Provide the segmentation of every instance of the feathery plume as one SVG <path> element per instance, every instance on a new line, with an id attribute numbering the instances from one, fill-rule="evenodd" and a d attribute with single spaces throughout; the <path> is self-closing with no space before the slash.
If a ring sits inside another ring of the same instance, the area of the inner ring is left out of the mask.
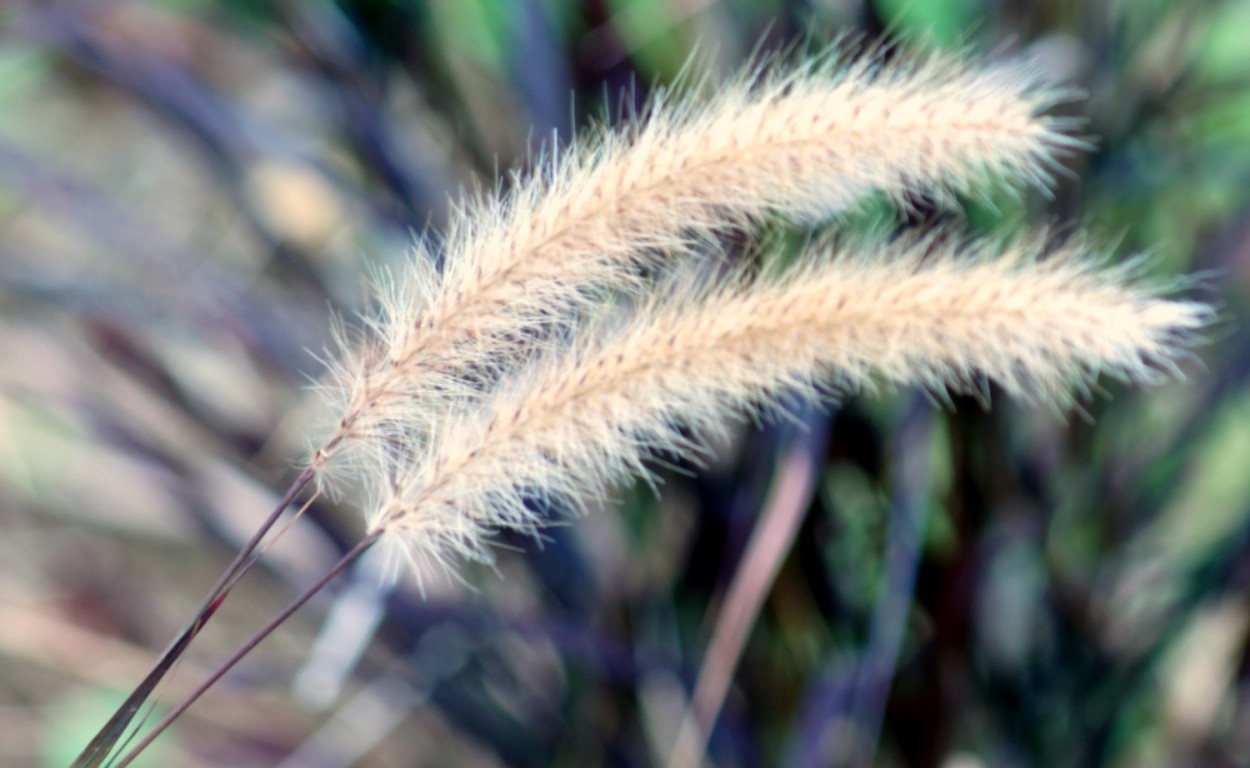
<path id="1" fill-rule="evenodd" d="M 1034 74 L 1019 65 L 980 70 L 936 54 L 917 63 L 885 63 L 878 57 L 849 63 L 832 54 L 795 69 L 761 63 L 702 106 L 683 106 L 661 93 L 635 125 L 616 134 L 604 129 L 560 155 L 552 154 L 533 177 L 516 179 L 511 193 L 464 203 L 444 246 L 446 271 L 440 275 L 431 254 L 419 247 L 406 274 L 385 282 L 383 302 L 364 344 L 347 344 L 330 389 L 340 418 L 330 438 L 315 453 L 312 466 L 321 471 L 353 444 L 373 441 L 374 447 L 418 442 L 447 409 L 478 400 L 494 381 L 532 357 L 545 338 L 603 299 L 603 290 L 644 291 L 646 269 L 676 259 L 702 241 L 773 212 L 793 218 L 820 216 L 844 207 L 872 189 L 899 200 L 920 189 L 940 198 L 969 190 L 987 178 L 1044 186 L 1056 153 L 1079 146 L 1063 121 L 1040 114 L 1063 94 L 1041 86 Z"/>
<path id="2" fill-rule="evenodd" d="M 1101 374 L 1138 382 L 1154 381 L 1161 371 L 1175 371 L 1174 362 L 1210 317 L 1202 304 L 1166 299 L 1134 279 L 1129 267 L 1098 267 L 1074 241 L 1043 257 L 1038 246 L 1010 245 L 994 258 L 985 245 L 960 254 L 961 247 L 925 238 L 841 257 L 807 254 L 812 262 L 783 276 L 672 291 L 650 300 L 620 329 L 596 328 L 571 350 L 541 361 L 505 382 L 481 413 L 467 413 L 445 423 L 378 504 L 369 526 L 402 545 L 420 569 L 454 555 L 489 560 L 488 538 L 499 527 L 531 531 L 540 523 L 528 502 L 536 495 L 576 501 L 628 476 L 645 474 L 645 459 L 655 451 L 698 452 L 700 435 L 716 429 L 725 410 L 743 412 L 768 406 L 779 393 L 796 390 L 812 395 L 871 387 L 879 382 L 920 385 L 935 391 L 976 391 L 984 376 L 1017 394 L 1059 403 Z"/>

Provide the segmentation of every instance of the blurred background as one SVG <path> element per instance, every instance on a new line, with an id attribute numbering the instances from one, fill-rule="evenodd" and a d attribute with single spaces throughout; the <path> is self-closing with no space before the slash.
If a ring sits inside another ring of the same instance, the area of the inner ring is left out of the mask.
<path id="1" fill-rule="evenodd" d="M 1070 159 L 1052 195 L 986 196 L 953 211 L 919 198 L 904 215 L 867 201 L 839 226 L 931 227 L 982 235 L 1039 222 L 1090 229 L 1123 256 L 1144 250 L 1158 279 L 1199 272 L 1198 296 L 1221 303 L 1223 318 L 1177 382 L 1133 392 L 1111 382 L 1067 416 L 1006 401 L 935 403 L 909 390 L 821 409 L 795 403 L 796 423 L 740 425 L 704 466 L 664 470 L 661 497 L 643 484 L 584 520 L 548 529 L 545 540 L 504 539 L 498 565 L 384 587 L 383 564 L 370 557 L 267 641 L 136 764 L 151 766 L 646 766 L 663 764 L 752 530 L 802 466 L 818 470 L 796 486 L 802 527 L 766 591 L 708 750 L 713 766 L 1246 765 L 1250 760 L 1250 352 L 1245 321 L 1250 242 L 1250 2 L 1232 0 L 111 0 L 0 3 L 0 764 L 67 766 L 182 626 L 210 584 L 295 475 L 321 417 L 315 392 L 333 312 L 350 319 L 366 306 L 370 271 L 402 263 L 414 234 L 444 226 L 452 194 L 526 164 L 531 151 L 595 120 L 627 113 L 696 53 L 715 82 L 759 51 L 891 38 L 997 56 L 1025 53 L 1085 97 L 1061 109 L 1084 120 L 1094 151 Z M 211 622 L 160 693 L 172 701 L 354 543 L 362 530 L 354 500 L 318 501 Z"/>

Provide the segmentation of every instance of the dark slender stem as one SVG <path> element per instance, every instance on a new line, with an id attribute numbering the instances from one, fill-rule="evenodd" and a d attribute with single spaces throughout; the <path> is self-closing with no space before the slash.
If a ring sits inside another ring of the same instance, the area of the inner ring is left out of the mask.
<path id="1" fill-rule="evenodd" d="M 222 663 L 203 681 L 146 734 L 134 747 L 115 764 L 114 768 L 124 768 L 128 765 L 184 712 L 193 704 L 214 684 L 293 614 L 355 561 L 380 538 L 382 531 L 373 531 L 364 538 L 323 576 L 291 602 L 260 629 L 232 655 Z"/>
<path id="2" fill-rule="evenodd" d="M 95 768 L 106 758 L 157 685 L 218 608 L 231 587 L 251 566 L 255 560 L 248 560 L 261 541 L 298 494 L 312 479 L 314 472 L 310 467 L 296 478 L 271 513 L 223 572 L 197 608 L 189 622 L 165 650 L 149 672 L 73 763 L 73 768 Z"/>
<path id="3" fill-rule="evenodd" d="M 250 565 L 247 560 L 267 533 L 276 523 L 288 506 L 293 502 L 295 497 L 311 480 L 315 471 L 309 466 L 295 480 L 267 518 L 215 583 L 195 614 L 197 616 L 206 611 L 216 601 L 223 590 L 227 590 Z"/>

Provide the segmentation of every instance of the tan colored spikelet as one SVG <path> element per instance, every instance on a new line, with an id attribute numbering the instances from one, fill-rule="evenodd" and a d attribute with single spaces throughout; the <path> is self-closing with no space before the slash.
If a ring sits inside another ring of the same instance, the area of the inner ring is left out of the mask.
<path id="1" fill-rule="evenodd" d="M 538 495 L 576 502 L 630 476 L 645 473 L 645 460 L 654 450 L 697 452 L 699 435 L 718 428 L 726 412 L 766 407 L 779 393 L 858 389 L 880 382 L 921 385 L 932 390 L 976 391 L 985 376 L 1015 393 L 1060 403 L 1101 374 L 1141 383 L 1169 371 L 1211 315 L 1205 305 L 1162 298 L 1124 267 L 1099 267 L 1077 240 L 1044 257 L 1024 239 L 994 255 L 987 246 L 964 248 L 927 238 L 830 258 L 827 246 L 813 246 L 809 264 L 780 277 L 671 292 L 646 302 L 622 328 L 591 331 L 574 349 L 541 362 L 507 381 L 487 408 L 446 423 L 378 501 L 369 526 L 390 536 L 421 568 L 459 556 L 489 560 L 488 539 L 500 527 L 531 532 L 539 523 L 526 500 Z"/>
<path id="2" fill-rule="evenodd" d="M 1041 114 L 1059 96 L 1019 65 L 977 70 L 951 57 L 933 56 L 916 63 L 883 64 L 878 57 L 848 63 L 833 53 L 814 63 L 788 68 L 774 64 L 757 66 L 703 105 L 684 107 L 662 94 L 635 125 L 617 133 L 603 130 L 546 163 L 502 198 L 484 197 L 464 202 L 444 246 L 445 273 L 438 274 L 431 254 L 419 249 L 406 273 L 385 281 L 381 310 L 363 344 L 347 344 L 330 387 L 339 419 L 329 439 L 314 453 L 313 466 L 323 471 L 364 442 L 370 444 L 357 462 L 367 466 L 378 448 L 391 449 L 417 441 L 447 412 L 479 400 L 495 380 L 529 359 L 549 338 L 559 341 L 578 315 L 602 300 L 604 290 L 645 292 L 644 268 L 674 262 L 695 245 L 772 212 L 791 217 L 817 217 L 840 209 L 872 189 L 898 199 L 921 188 L 941 197 L 983 186 L 987 176 L 1011 183 L 1044 184 L 1056 153 L 1078 146 L 1064 123 Z"/>

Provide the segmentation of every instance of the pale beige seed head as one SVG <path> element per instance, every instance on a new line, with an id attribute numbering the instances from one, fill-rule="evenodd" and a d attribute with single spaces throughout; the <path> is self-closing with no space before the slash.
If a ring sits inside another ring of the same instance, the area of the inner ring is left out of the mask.
<path id="1" fill-rule="evenodd" d="M 419 250 L 410 269 L 385 290 L 380 312 L 362 349 L 346 348 L 335 375 L 339 421 L 313 461 L 320 470 L 366 441 L 383 447 L 415 441 L 448 412 L 473 406 L 497 379 L 565 339 L 567 330 L 612 291 L 643 293 L 651 289 L 644 269 L 679 262 L 708 237 L 748 224 L 769 212 L 800 218 L 825 216 L 874 189 L 898 199 L 921 189 L 942 197 L 976 188 L 992 177 L 1014 184 L 1045 184 L 1056 154 L 1078 145 L 1061 123 L 1041 115 L 1057 96 L 1022 67 L 979 70 L 937 55 L 912 64 L 883 64 L 877 59 L 849 63 L 832 54 L 811 64 L 755 66 L 706 102 L 683 106 L 664 94 L 633 124 L 618 132 L 602 130 L 547 161 L 504 196 L 481 196 L 463 203 L 442 248 L 447 272 L 437 275 L 430 254 Z"/>
<path id="2" fill-rule="evenodd" d="M 698 453 L 698 435 L 720 428 L 726 412 L 745 412 L 768 406 L 779 393 L 797 390 L 811 395 L 891 384 L 914 384 L 938 391 L 977 391 L 987 377 L 1015 394 L 1060 403 L 1101 375 L 1148 382 L 1170 369 L 1211 316 L 1204 305 L 1159 297 L 1125 269 L 1100 266 L 1077 241 L 1042 257 L 1037 246 L 1009 245 L 993 259 L 986 246 L 969 250 L 927 238 L 833 258 L 814 245 L 807 264 L 784 276 L 673 291 L 645 302 L 622 328 L 594 327 L 575 348 L 542 361 L 505 382 L 482 412 L 463 414 L 438 428 L 375 508 L 370 525 L 409 550 L 416 563 L 446 562 L 450 555 L 489 559 L 488 539 L 500 527 L 531 531 L 539 524 L 526 501 L 540 495 L 575 503 L 628 476 L 645 474 L 645 459 L 656 450 Z"/>

